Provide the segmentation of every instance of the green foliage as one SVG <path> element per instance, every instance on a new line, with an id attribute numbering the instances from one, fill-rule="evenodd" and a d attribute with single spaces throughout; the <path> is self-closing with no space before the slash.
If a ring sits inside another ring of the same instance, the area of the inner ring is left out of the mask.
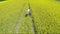
<path id="1" fill-rule="evenodd" d="M 26 10 L 28 9 L 28 4 L 27 0 L 26 1 L 24 0 L 9 0 L 6 2 L 0 3 L 0 34 L 13 34 L 15 30 L 16 25 L 18 20 L 18 18 L 20 14 L 23 4 L 26 3 L 25 7 L 23 8 L 22 17 L 21 15 L 21 20 L 19 21 L 20 25 L 19 29 L 19 33 L 15 33 L 18 34 L 34 34 L 33 26 L 31 22 L 31 18 L 28 16 L 29 17 L 25 17 Z M 30 3 L 32 11 L 32 15 L 34 18 L 34 22 L 37 32 L 36 30 L 36 34 L 59 34 L 60 32 L 60 6 L 59 8 L 60 4 L 59 2 L 51 1 L 53 0 L 49 1 L 51 0 L 30 0 Z"/>

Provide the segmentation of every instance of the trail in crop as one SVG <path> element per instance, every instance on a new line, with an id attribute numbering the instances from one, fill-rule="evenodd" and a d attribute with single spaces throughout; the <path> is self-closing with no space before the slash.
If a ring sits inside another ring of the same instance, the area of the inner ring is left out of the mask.
<path id="1" fill-rule="evenodd" d="M 37 32 L 35 24 L 34 18 L 31 14 L 31 18 L 30 16 L 31 20 L 32 27 L 34 34 L 37 34 Z M 30 0 L 28 0 L 28 5 L 31 10 L 32 10 L 30 4 Z"/>
<path id="2" fill-rule="evenodd" d="M 20 33 L 19 30 L 19 29 L 21 25 L 21 20 L 24 8 L 26 4 L 25 2 L 22 7 L 19 15 L 18 18 L 14 31 L 14 34 L 16 34 Z"/>
<path id="3" fill-rule="evenodd" d="M 34 34 L 38 34 L 37 33 L 36 27 L 34 21 L 35 23 L 34 18 L 35 17 L 31 16 L 31 21 L 34 33 Z"/>

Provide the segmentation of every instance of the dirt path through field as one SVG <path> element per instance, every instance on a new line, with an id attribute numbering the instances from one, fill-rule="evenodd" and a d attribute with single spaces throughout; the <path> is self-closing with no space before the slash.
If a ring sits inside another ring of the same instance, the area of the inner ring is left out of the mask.
<path id="1" fill-rule="evenodd" d="M 15 27 L 14 34 L 16 34 L 20 33 L 19 30 L 21 24 L 21 20 L 24 8 L 26 4 L 26 2 L 24 2 L 20 11 L 20 14 L 19 14 L 17 22 Z"/>

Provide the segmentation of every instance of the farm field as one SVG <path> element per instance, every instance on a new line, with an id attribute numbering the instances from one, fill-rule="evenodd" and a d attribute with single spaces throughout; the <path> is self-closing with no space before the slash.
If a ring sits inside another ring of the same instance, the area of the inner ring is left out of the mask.
<path id="1" fill-rule="evenodd" d="M 38 34 L 59 34 L 60 32 L 59 28 L 60 30 L 60 17 L 59 19 L 60 15 L 60 13 L 59 15 L 60 11 L 60 6 L 59 8 L 60 4 L 58 1 L 45 0 L 42 1 L 42 0 L 41 1 L 37 0 L 38 1 L 32 0 L 31 1 L 31 6 L 33 11 L 33 15 L 34 17 L 36 29 Z M 34 1 L 34 2 L 33 3 L 33 1 Z"/>
<path id="2" fill-rule="evenodd" d="M 60 34 L 60 9 L 59 5 L 60 7 L 60 2 L 56 0 L 31 0 L 29 1 L 32 11 L 32 16 L 34 17 L 33 21 L 34 19 L 34 23 L 36 31 L 37 32 L 34 32 L 33 23 L 32 25 L 30 16 L 26 17 L 25 18 L 26 11 L 28 8 L 28 0 L 8 0 L 4 1 L 1 1 L 0 4 L 0 34 Z"/>

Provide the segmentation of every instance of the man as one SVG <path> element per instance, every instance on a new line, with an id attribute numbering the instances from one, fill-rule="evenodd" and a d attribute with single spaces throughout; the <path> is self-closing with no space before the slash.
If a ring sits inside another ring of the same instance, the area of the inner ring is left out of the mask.
<path id="1" fill-rule="evenodd" d="M 30 16 L 31 16 L 32 9 L 31 11 L 30 5 L 29 7 L 25 16 L 25 17 Z"/>

